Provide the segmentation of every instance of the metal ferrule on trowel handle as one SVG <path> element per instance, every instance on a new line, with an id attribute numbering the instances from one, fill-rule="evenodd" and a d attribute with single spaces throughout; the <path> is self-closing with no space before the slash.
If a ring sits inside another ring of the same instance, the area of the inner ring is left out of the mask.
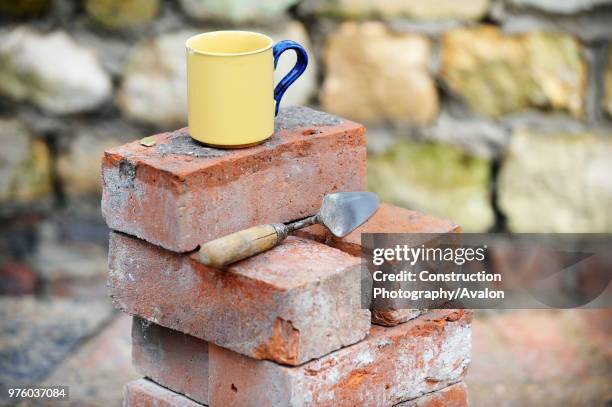
<path id="1" fill-rule="evenodd" d="M 286 224 L 278 223 L 259 225 L 218 238 L 202 245 L 198 254 L 198 259 L 202 264 L 217 268 L 223 268 L 235 262 L 265 251 L 271 249 L 282 241 L 293 231 L 316 224 L 325 225 L 334 236 L 343 237 L 362 224 L 374 214 L 378 208 L 379 202 L 377 195 L 371 192 L 340 192 L 325 195 L 319 211 L 316 215 L 300 220 Z"/>

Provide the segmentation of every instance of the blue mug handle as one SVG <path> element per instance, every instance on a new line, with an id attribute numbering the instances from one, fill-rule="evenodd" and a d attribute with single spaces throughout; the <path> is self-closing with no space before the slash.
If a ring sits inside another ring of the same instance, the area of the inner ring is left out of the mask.
<path id="1" fill-rule="evenodd" d="M 287 50 L 292 49 L 296 52 L 297 58 L 296 64 L 285 77 L 283 77 L 274 90 L 274 98 L 276 102 L 275 107 L 275 116 L 278 114 L 281 98 L 289 87 L 306 69 L 308 62 L 308 55 L 304 48 L 295 41 L 287 40 L 282 40 L 273 46 L 274 68 L 276 69 L 278 61 L 282 53 Z"/>

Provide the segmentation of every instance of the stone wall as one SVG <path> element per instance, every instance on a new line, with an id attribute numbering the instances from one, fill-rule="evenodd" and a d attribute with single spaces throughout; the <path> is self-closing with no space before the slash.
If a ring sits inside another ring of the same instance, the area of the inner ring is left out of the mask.
<path id="1" fill-rule="evenodd" d="M 186 125 L 184 40 L 194 33 L 227 28 L 253 29 L 270 34 L 275 40 L 293 39 L 305 45 L 311 56 L 309 70 L 285 95 L 284 105 L 311 105 L 367 124 L 370 156 L 369 185 L 386 201 L 452 219 L 469 231 L 486 230 L 612 232 L 612 45 L 612 0 L 377 0 L 179 0 L 19 0 L 0 3 L 0 213 L 3 219 L 0 252 L 23 258 L 45 235 L 82 242 L 103 243 L 107 234 L 99 215 L 100 153 L 109 146 Z M 276 76 L 284 74 L 294 62 L 294 55 L 284 55 Z M 40 233 L 40 222 L 53 225 L 44 233 Z"/>

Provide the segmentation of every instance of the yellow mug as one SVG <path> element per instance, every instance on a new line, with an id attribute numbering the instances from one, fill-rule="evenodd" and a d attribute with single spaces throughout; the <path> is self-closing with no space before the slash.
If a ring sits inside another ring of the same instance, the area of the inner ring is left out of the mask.
<path id="1" fill-rule="evenodd" d="M 217 147 L 228 148 L 244 147 L 261 143 L 274 133 L 274 118 L 277 113 L 280 101 L 285 91 L 306 69 L 308 57 L 303 47 L 293 41 L 285 40 L 273 45 L 273 39 L 263 34 L 244 31 L 217 31 L 197 35 L 187 39 L 188 123 L 191 137 L 205 144 Z M 297 63 L 274 89 L 273 73 L 281 53 L 291 48 L 297 53 Z"/>

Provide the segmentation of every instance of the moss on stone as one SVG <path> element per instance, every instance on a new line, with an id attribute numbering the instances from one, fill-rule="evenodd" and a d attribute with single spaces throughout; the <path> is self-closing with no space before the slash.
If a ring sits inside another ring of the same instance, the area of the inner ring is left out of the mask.
<path id="1" fill-rule="evenodd" d="M 88 14 L 92 19 L 102 26 L 112 29 L 117 29 L 129 27 L 133 25 L 140 25 L 151 21 L 157 14 L 159 7 L 159 0 L 87 0 L 85 7 Z"/>
<path id="2" fill-rule="evenodd" d="M 566 34 L 535 32 L 519 36 L 504 35 L 496 26 L 482 26 L 474 28 L 464 28 L 450 31 L 443 35 L 442 65 L 441 70 L 442 77 L 453 91 L 462 96 L 474 111 L 492 117 L 496 117 L 534 107 L 567 111 L 577 118 L 582 117 L 587 77 L 587 70 L 580 44 L 575 38 Z"/>
<path id="3" fill-rule="evenodd" d="M 52 191 L 51 157 L 48 148 L 42 140 L 37 139 L 32 141 L 30 149 L 30 156 L 20 164 L 19 168 L 11 182 L 9 198 L 17 202 L 29 202 L 48 196 Z"/>
<path id="4" fill-rule="evenodd" d="M 404 141 L 397 144 L 386 153 L 369 157 L 368 172 L 368 183 L 369 189 L 378 193 L 383 200 L 413 209 L 424 211 L 449 218 L 457 222 L 467 230 L 485 230 L 493 224 L 493 214 L 490 202 L 490 165 L 488 160 L 469 155 L 457 148 L 443 144 L 421 144 L 409 141 Z"/>

